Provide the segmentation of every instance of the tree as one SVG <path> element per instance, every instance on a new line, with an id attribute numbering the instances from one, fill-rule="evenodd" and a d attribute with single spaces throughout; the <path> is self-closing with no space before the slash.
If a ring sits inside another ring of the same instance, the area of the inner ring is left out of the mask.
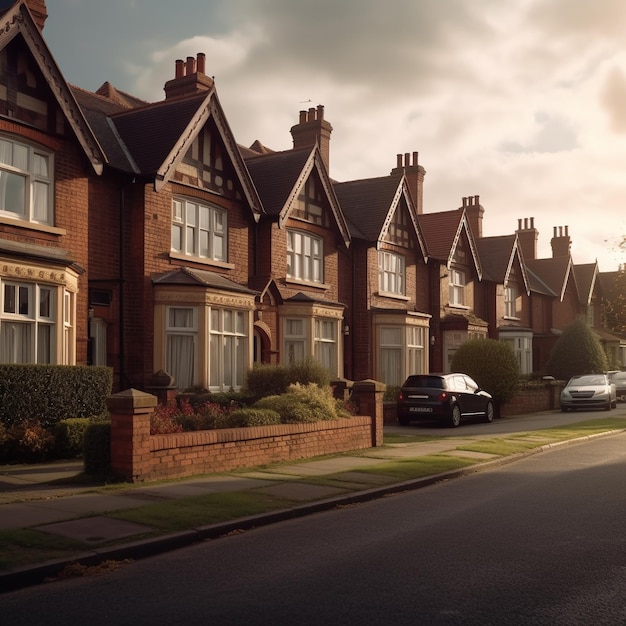
<path id="1" fill-rule="evenodd" d="M 599 339 L 583 317 L 578 317 L 570 325 L 566 327 L 554 346 L 546 364 L 546 373 L 558 379 L 567 380 L 575 375 L 598 373 L 607 370 L 607 358 Z"/>
<path id="2" fill-rule="evenodd" d="M 501 404 L 511 399 L 514 395 L 519 383 L 520 370 L 517 358 L 511 346 L 507 343 L 492 339 L 473 339 L 463 343 L 453 357 L 451 364 L 452 371 L 465 373 L 474 379 L 480 387 L 484 389 L 492 395 L 498 412 Z"/>

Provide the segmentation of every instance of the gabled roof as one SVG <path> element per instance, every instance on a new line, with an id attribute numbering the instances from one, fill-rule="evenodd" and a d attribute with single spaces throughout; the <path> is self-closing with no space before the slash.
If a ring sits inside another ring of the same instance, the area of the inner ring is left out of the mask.
<path id="1" fill-rule="evenodd" d="M 186 267 L 182 267 L 153 278 L 153 283 L 163 285 L 195 285 L 199 287 L 208 287 L 246 294 L 255 295 L 258 293 L 232 281 L 220 274 L 209 271 Z"/>
<path id="2" fill-rule="evenodd" d="M 509 235 L 477 238 L 476 244 L 483 272 L 483 279 L 506 286 L 516 259 L 518 260 L 526 293 L 530 293 L 530 286 L 517 235 Z"/>
<path id="3" fill-rule="evenodd" d="M 585 264 L 577 264 L 573 265 L 573 273 L 578 293 L 579 301 L 582 304 L 588 305 L 591 301 L 597 283 L 596 282 L 599 273 L 598 262 Z"/>
<path id="4" fill-rule="evenodd" d="M 446 267 L 450 267 L 460 237 L 465 233 L 468 239 L 470 250 L 478 278 L 482 279 L 482 269 L 475 242 L 467 217 L 465 208 L 450 211 L 433 213 L 423 213 L 419 215 L 418 219 L 426 241 L 428 256 L 445 263 Z"/>
<path id="5" fill-rule="evenodd" d="M 4 48 L 18 36 L 21 36 L 32 55 L 34 61 L 45 78 L 47 84 L 76 138 L 95 172 L 101 175 L 105 158 L 104 153 L 86 121 L 69 87 L 54 60 L 26 4 L 22 2 L 16 2 L 13 6 L 0 13 L 3 21 L 3 27 L 0 31 L 0 48 Z"/>
<path id="6" fill-rule="evenodd" d="M 571 255 L 557 257 L 540 259 L 531 259 L 525 262 L 530 278 L 531 290 L 550 295 L 557 296 L 562 302 L 571 273 L 572 267 Z"/>
<path id="7" fill-rule="evenodd" d="M 314 171 L 318 174 L 334 217 L 346 245 L 350 243 L 350 233 L 317 145 L 307 148 L 275 152 L 246 157 L 245 162 L 262 202 L 266 214 L 277 219 L 281 228 L 288 218 L 295 201 L 309 177 Z"/>
<path id="8" fill-rule="evenodd" d="M 422 232 L 416 217 L 407 182 L 404 174 L 395 174 L 390 176 L 343 182 L 335 182 L 333 185 L 342 210 L 349 225 L 352 236 L 358 238 L 377 243 L 381 242 L 384 238 L 395 213 L 404 198 L 423 258 L 427 259 L 426 246 Z"/>
<path id="9" fill-rule="evenodd" d="M 232 163 L 248 203 L 257 219 L 263 209 L 258 195 L 224 114 L 215 89 L 207 91 L 128 108 L 132 104 L 142 102 L 128 97 L 111 100 L 101 95 L 75 89 L 75 94 L 83 109 L 88 120 L 105 148 L 111 166 L 121 171 L 154 180 L 155 190 L 159 191 L 171 178 L 200 131 L 210 119 L 214 122 L 229 158 Z"/>

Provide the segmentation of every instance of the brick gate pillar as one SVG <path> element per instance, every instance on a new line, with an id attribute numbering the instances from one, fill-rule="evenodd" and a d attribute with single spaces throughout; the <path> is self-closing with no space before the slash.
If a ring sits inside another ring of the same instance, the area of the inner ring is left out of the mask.
<path id="1" fill-rule="evenodd" d="M 157 397 L 134 389 L 129 389 L 107 397 L 107 404 L 111 417 L 111 467 L 114 474 L 131 482 L 140 482 L 149 472 L 151 463 L 150 444 L 150 416 L 157 405 Z"/>
<path id="2" fill-rule="evenodd" d="M 383 398 L 386 388 L 386 384 L 373 380 L 354 381 L 352 392 L 352 399 L 357 403 L 359 410 L 359 415 L 366 415 L 372 417 L 372 446 L 374 447 L 383 445 L 383 423 L 384 419 L 383 410 Z"/>

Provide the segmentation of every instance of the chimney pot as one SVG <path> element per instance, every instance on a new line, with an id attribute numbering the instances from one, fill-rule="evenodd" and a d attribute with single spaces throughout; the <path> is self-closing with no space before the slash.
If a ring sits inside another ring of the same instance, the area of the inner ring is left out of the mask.
<path id="1" fill-rule="evenodd" d="M 320 104 L 317 107 L 317 120 L 321 121 L 322 120 L 324 119 L 324 106 Z"/>
<path id="2" fill-rule="evenodd" d="M 417 167 L 418 165 L 418 159 L 419 153 L 416 151 L 414 151 L 413 154 L 413 166 Z"/>
<path id="3" fill-rule="evenodd" d="M 397 162 L 396 166 L 397 168 L 401 168 L 402 166 L 402 154 L 397 154 Z"/>
<path id="4" fill-rule="evenodd" d="M 462 206 L 464 209 L 467 205 L 467 197 L 462 197 Z"/>
<path id="5" fill-rule="evenodd" d="M 205 65 L 206 55 L 203 53 L 198 53 L 197 56 L 197 72 L 200 73 L 205 74 Z"/>
<path id="6" fill-rule="evenodd" d="M 405 153 L 404 156 L 404 164 L 406 168 L 410 167 L 410 155 L 409 153 Z"/>
<path id="7" fill-rule="evenodd" d="M 183 77 L 184 73 L 184 62 L 182 59 L 178 59 L 175 63 L 175 78 L 179 78 Z"/>
<path id="8" fill-rule="evenodd" d="M 301 110 L 299 113 L 299 123 L 301 124 L 306 122 L 307 120 L 307 113 L 305 110 Z"/>
<path id="9" fill-rule="evenodd" d="M 518 230 L 521 230 L 522 228 L 522 219 L 520 218 L 518 218 Z"/>
<path id="10" fill-rule="evenodd" d="M 530 220 L 530 228 L 533 229 L 534 229 L 534 217 L 531 217 Z"/>
<path id="11" fill-rule="evenodd" d="M 475 195 L 474 198 L 474 204 L 478 206 L 480 204 L 479 199 L 479 195 Z"/>
<path id="12" fill-rule="evenodd" d="M 190 56 L 188 56 L 186 60 L 186 64 L 185 73 L 188 77 L 195 73 L 195 58 Z"/>
<path id="13" fill-rule="evenodd" d="M 314 107 L 310 107 L 308 111 L 308 121 L 311 122 L 316 120 L 316 110 Z"/>
<path id="14" fill-rule="evenodd" d="M 563 228 L 565 228 L 565 236 L 569 236 L 568 229 L 568 225 L 567 225 Z"/>

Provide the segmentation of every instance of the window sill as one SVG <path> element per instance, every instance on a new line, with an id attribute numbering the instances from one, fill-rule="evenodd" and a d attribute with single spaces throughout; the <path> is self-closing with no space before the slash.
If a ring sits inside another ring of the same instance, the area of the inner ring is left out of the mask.
<path id="1" fill-rule="evenodd" d="M 169 257 L 180 261 L 191 262 L 208 266 L 225 269 L 235 269 L 235 264 L 220 261 L 183 254 L 174 252 L 170 252 Z"/>
<path id="2" fill-rule="evenodd" d="M 26 221 L 20 219 L 7 217 L 3 215 L 0 215 L 0 224 L 3 224 L 25 229 L 33 230 L 57 235 L 63 235 L 67 234 L 66 229 L 54 227 L 49 225 Z"/>
<path id="3" fill-rule="evenodd" d="M 330 289 L 330 285 L 325 283 L 319 283 L 310 281 L 295 279 L 297 278 L 286 277 L 285 280 L 286 284 L 297 285 L 315 288 L 321 290 L 326 290 Z"/>
<path id="4" fill-rule="evenodd" d="M 399 300 L 408 302 L 410 298 L 404 295 L 391 292 L 380 291 L 376 293 L 377 296 L 382 297 Z"/>
<path id="5" fill-rule="evenodd" d="M 506 315 L 502 318 L 506 320 L 516 321 L 520 321 L 520 318 L 516 316 L 508 316 Z"/>
<path id="6" fill-rule="evenodd" d="M 469 311 L 470 307 L 468 306 L 457 304 L 448 303 L 448 308 L 453 309 L 465 311 Z"/>

